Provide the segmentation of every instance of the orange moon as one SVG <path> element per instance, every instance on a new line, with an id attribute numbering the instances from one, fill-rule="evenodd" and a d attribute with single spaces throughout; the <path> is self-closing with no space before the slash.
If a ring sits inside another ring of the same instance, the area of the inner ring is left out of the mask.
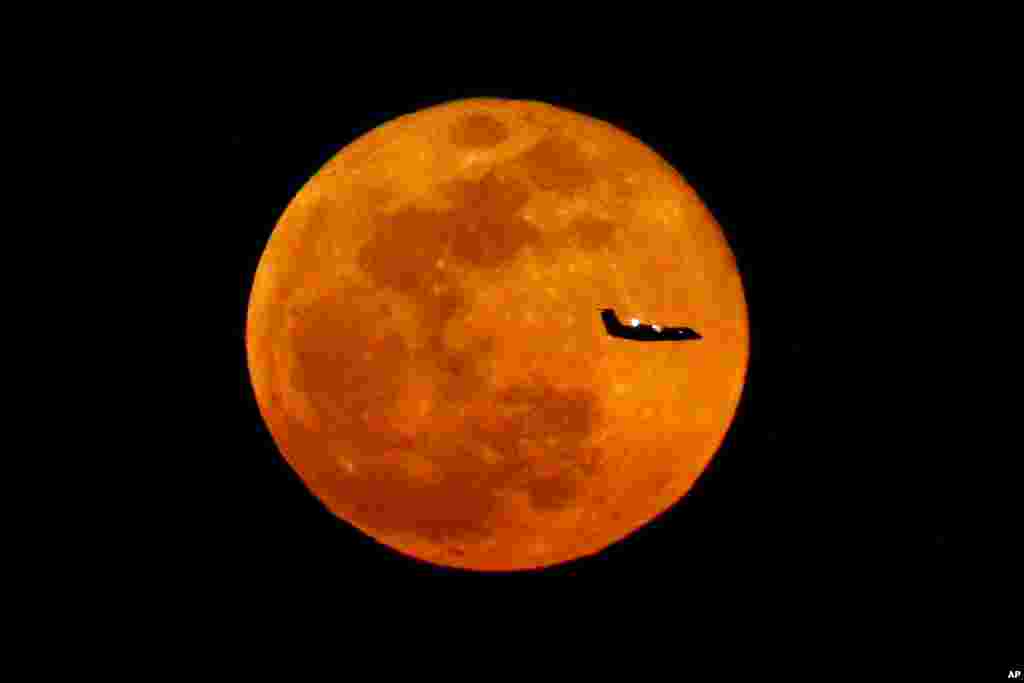
<path id="1" fill-rule="evenodd" d="M 357 139 L 326 163 L 296 195 L 277 223 L 258 265 L 248 307 L 246 341 L 251 380 L 260 410 L 282 455 L 329 511 L 385 545 L 429 563 L 480 570 L 515 570 L 548 566 L 600 552 L 666 510 L 687 492 L 712 458 L 732 421 L 744 385 L 749 353 L 747 312 L 741 279 L 726 239 L 711 213 L 680 174 L 640 140 L 606 122 L 536 101 L 471 99 L 451 102 L 394 119 Z M 599 316 L 601 308 L 614 308 L 621 319 L 694 328 L 701 340 L 647 343 L 609 337 Z"/>

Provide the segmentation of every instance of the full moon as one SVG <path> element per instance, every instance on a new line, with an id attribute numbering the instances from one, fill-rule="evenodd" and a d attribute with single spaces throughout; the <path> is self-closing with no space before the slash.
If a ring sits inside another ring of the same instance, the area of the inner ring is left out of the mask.
<path id="1" fill-rule="evenodd" d="M 283 457 L 330 512 L 394 550 L 434 564 L 479 570 L 512 570 L 544 567 L 591 555 L 622 539 L 673 505 L 689 490 L 717 451 L 735 414 L 747 371 L 749 340 L 746 303 L 734 256 L 714 217 L 682 176 L 643 142 L 606 122 L 540 102 L 468 98 L 395 118 L 357 139 L 328 161 L 293 198 L 271 234 L 254 277 L 247 315 L 246 343 L 251 380 L 259 409 Z M 700 340 L 649 343 L 609 336 L 599 314 L 608 307 L 623 320 L 693 328 Z"/>

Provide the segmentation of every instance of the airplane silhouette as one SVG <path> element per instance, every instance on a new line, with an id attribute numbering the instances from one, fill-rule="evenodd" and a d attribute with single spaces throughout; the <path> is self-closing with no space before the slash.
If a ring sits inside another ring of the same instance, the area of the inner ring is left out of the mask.
<path id="1" fill-rule="evenodd" d="M 681 341 L 702 339 L 701 335 L 689 327 L 662 327 L 658 325 L 641 324 L 638 320 L 633 319 L 630 325 L 625 325 L 620 322 L 613 309 L 600 309 L 602 320 L 609 335 L 624 339 L 640 341 Z"/>

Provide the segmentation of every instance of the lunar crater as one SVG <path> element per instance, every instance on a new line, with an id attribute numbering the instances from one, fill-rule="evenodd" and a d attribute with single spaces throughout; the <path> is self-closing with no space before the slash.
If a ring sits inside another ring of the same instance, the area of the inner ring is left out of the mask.
<path id="1" fill-rule="evenodd" d="M 476 112 L 460 117 L 450 128 L 450 138 L 453 144 L 459 147 L 482 148 L 488 148 L 496 146 L 509 138 L 509 132 L 507 126 L 492 116 L 481 112 Z"/>

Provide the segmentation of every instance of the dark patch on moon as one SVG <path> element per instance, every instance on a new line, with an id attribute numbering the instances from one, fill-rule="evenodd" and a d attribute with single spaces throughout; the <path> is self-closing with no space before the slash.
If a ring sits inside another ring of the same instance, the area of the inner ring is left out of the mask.
<path id="1" fill-rule="evenodd" d="M 561 475 L 556 477 L 543 479 L 539 478 L 531 481 L 528 486 L 529 497 L 532 505 L 539 509 L 560 509 L 569 505 L 576 496 L 579 482 L 570 477 Z"/>
<path id="2" fill-rule="evenodd" d="M 323 420 L 322 430 L 327 436 L 358 433 L 366 426 L 361 418 L 364 412 L 376 409 L 382 404 L 393 404 L 397 398 L 401 387 L 399 377 L 393 370 L 404 365 L 409 357 L 409 351 L 402 335 L 377 330 L 352 313 L 352 291 L 343 296 L 340 292 L 319 301 L 297 318 L 297 325 L 293 335 L 297 363 L 291 378 L 293 386 L 312 400 Z"/>
<path id="3" fill-rule="evenodd" d="M 435 231 L 435 238 L 450 242 L 453 256 L 460 262 L 474 267 L 494 268 L 513 259 L 526 244 L 538 244 L 541 240 L 540 232 L 519 214 L 530 198 L 530 188 L 516 181 L 500 179 L 492 170 L 477 182 L 456 181 L 441 191 L 456 203 L 457 208 L 449 213 L 448 220 L 442 227 L 439 235 Z"/>
<path id="4" fill-rule="evenodd" d="M 516 160 L 524 166 L 531 180 L 541 189 L 559 191 L 569 193 L 592 183 L 594 178 L 591 168 L 573 140 L 562 135 L 552 134 L 546 136 Z"/>
<path id="5" fill-rule="evenodd" d="M 572 231 L 578 236 L 580 247 L 589 251 L 593 251 L 610 244 L 613 240 L 616 227 L 615 223 L 592 216 L 582 216 L 575 219 L 572 224 Z"/>
<path id="6" fill-rule="evenodd" d="M 459 119 L 450 127 L 449 134 L 450 141 L 458 147 L 487 148 L 493 147 L 508 139 L 509 135 L 507 127 L 495 118 L 487 114 L 478 112 L 465 115 Z"/>

